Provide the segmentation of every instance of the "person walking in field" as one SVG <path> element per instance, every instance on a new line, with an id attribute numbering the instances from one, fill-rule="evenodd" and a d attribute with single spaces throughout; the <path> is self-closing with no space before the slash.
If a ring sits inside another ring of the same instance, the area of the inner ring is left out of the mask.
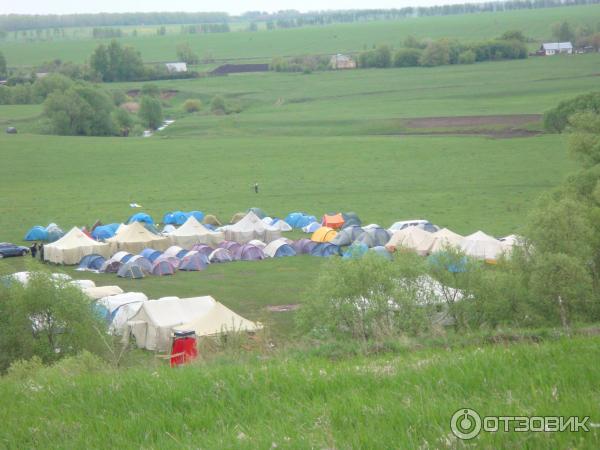
<path id="1" fill-rule="evenodd" d="M 31 257 L 34 258 L 36 257 L 38 246 L 37 248 L 37 243 L 34 243 L 30 248 Z"/>
<path id="2" fill-rule="evenodd" d="M 257 182 L 255 182 L 254 185 L 254 190 L 257 195 L 259 192 L 259 186 Z"/>

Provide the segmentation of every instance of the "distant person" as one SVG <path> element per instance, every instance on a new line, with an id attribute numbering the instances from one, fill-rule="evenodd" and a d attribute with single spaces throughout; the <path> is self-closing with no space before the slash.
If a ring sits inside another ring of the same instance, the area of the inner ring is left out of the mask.
<path id="1" fill-rule="evenodd" d="M 41 243 L 38 250 L 39 250 L 40 261 L 43 262 L 44 262 L 44 245 L 42 244 Z"/>
<path id="2" fill-rule="evenodd" d="M 259 192 L 259 186 L 257 182 L 255 182 L 254 185 L 254 190 L 257 195 Z"/>
<path id="3" fill-rule="evenodd" d="M 37 243 L 34 243 L 30 248 L 31 257 L 34 258 L 36 257 L 37 251 L 38 250 Z"/>

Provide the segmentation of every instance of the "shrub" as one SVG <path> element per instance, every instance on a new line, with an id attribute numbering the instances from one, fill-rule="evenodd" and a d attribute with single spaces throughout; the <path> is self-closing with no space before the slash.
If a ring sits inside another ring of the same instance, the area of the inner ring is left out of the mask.
<path id="1" fill-rule="evenodd" d="M 417 48 L 405 48 L 397 51 L 394 56 L 394 67 L 411 67 L 418 66 L 422 52 L 423 51 Z"/>
<path id="2" fill-rule="evenodd" d="M 592 112 L 600 115 L 600 92 L 592 92 L 592 93 L 581 95 L 572 99 L 560 102 L 556 107 L 548 111 L 544 115 L 544 126 L 546 130 L 554 132 L 563 132 L 569 123 L 569 117 L 578 112 Z"/>
<path id="3" fill-rule="evenodd" d="M 157 98 L 146 95 L 142 97 L 140 104 L 140 108 L 138 114 L 144 126 L 145 126 L 151 129 L 156 129 L 162 124 L 163 118 L 162 107 L 161 103 Z"/>
<path id="4" fill-rule="evenodd" d="M 419 64 L 423 66 L 433 67 L 434 66 L 445 65 L 450 64 L 450 46 L 447 40 L 438 40 L 440 41 L 431 42 L 427 45 L 420 58 Z"/>
<path id="5" fill-rule="evenodd" d="M 476 59 L 476 57 L 475 52 L 471 50 L 468 50 L 463 52 L 459 54 L 458 60 L 459 64 L 471 64 L 475 63 Z"/>
<path id="6" fill-rule="evenodd" d="M 199 111 L 201 108 L 201 101 L 197 99 L 188 99 L 184 102 L 183 107 L 186 112 L 191 113 Z"/>
<path id="7" fill-rule="evenodd" d="M 215 114 L 225 114 L 226 112 L 226 106 L 223 97 L 217 95 L 212 99 L 211 104 L 211 111 Z"/>
<path id="8" fill-rule="evenodd" d="M 148 83 L 147 84 L 143 84 L 141 90 L 141 95 L 144 96 L 158 97 L 160 94 L 160 90 L 158 86 L 154 84 Z"/>

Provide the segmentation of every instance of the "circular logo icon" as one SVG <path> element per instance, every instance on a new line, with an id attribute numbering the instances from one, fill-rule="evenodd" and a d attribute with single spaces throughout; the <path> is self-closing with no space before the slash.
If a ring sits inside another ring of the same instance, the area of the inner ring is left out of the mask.
<path id="1" fill-rule="evenodd" d="M 474 438 L 480 433 L 482 426 L 481 418 L 477 412 L 468 408 L 463 408 L 456 411 L 451 418 L 451 429 L 453 434 L 460 439 L 465 440 L 469 440 Z"/>

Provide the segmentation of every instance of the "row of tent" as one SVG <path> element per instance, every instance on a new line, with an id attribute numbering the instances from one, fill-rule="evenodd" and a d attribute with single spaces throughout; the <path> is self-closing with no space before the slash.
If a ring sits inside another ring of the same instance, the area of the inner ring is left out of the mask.
<path id="1" fill-rule="evenodd" d="M 234 332 L 255 332 L 262 328 L 261 324 L 244 318 L 209 296 L 202 296 L 189 298 L 167 297 L 151 300 L 142 292 L 124 292 L 119 286 L 96 286 L 92 280 L 73 280 L 68 275 L 55 273 L 51 275 L 57 282 L 75 286 L 91 299 L 98 314 L 105 319 L 110 333 L 135 338 L 136 345 L 140 348 L 162 352 L 170 350 L 173 334 L 177 332 L 194 332 L 196 336 L 212 336 Z M 34 274 L 28 272 L 19 272 L 11 275 L 10 279 L 26 285 Z"/>

